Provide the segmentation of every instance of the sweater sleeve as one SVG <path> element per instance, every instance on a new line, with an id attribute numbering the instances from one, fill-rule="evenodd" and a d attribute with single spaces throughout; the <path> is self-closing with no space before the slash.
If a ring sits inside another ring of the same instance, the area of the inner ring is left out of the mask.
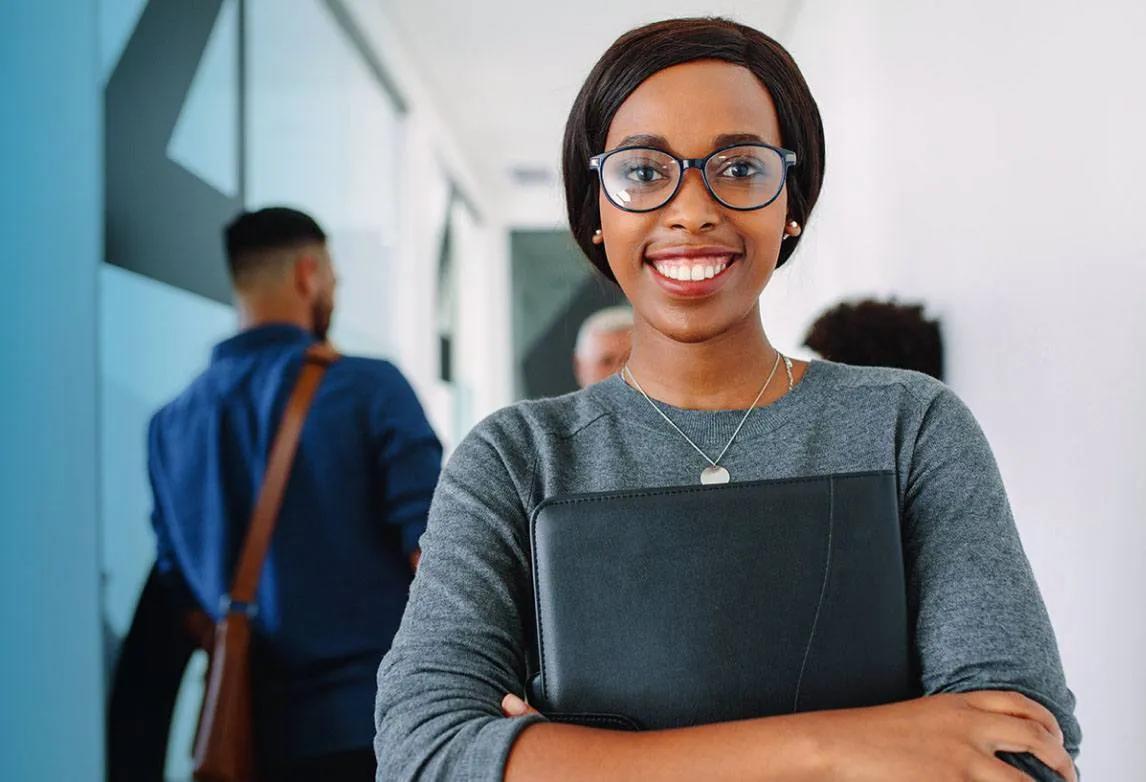
<path id="1" fill-rule="evenodd" d="M 528 621 L 529 577 L 525 508 L 507 464 L 521 448 L 499 451 L 499 431 L 488 419 L 462 442 L 443 472 L 430 509 L 427 531 L 422 539 L 422 557 L 399 632 L 379 669 L 375 721 L 379 780 L 501 780 L 510 747 L 522 729 L 541 717 L 504 718 L 499 703 L 507 692 L 522 694 L 525 675 L 524 623 Z"/>
<path id="2" fill-rule="evenodd" d="M 944 386 L 927 406 L 916 438 L 904 489 L 905 541 L 909 596 L 923 687 L 926 694 L 993 689 L 1016 691 L 1041 703 L 1055 715 L 1064 734 L 1066 749 L 1076 758 L 1082 735 L 1074 714 L 1075 698 L 1066 685 L 1054 632 L 1030 566 L 1020 541 L 999 471 L 983 432 L 965 405 Z M 1058 779 L 1048 770 L 1045 775 L 1033 774 L 1036 779 Z"/>

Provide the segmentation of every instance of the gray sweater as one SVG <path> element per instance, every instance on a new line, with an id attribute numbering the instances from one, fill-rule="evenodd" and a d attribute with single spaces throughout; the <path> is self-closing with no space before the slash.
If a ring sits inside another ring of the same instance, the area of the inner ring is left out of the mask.
<path id="1" fill-rule="evenodd" d="M 423 557 L 400 629 L 379 669 L 376 717 L 379 780 L 501 780 L 509 749 L 522 728 L 541 717 L 503 718 L 498 707 L 504 693 L 524 691 L 530 591 L 528 517 L 541 500 L 559 494 L 694 484 L 706 462 L 632 389 L 615 375 L 594 387 L 558 398 L 515 404 L 484 419 L 460 444 L 441 476 L 421 543 Z M 722 462 L 736 481 L 891 469 L 897 473 L 914 643 L 925 694 L 999 688 L 1018 691 L 1042 703 L 1058 717 L 1070 753 L 1076 756 L 1081 736 L 1049 619 L 1019 539 L 999 472 L 983 433 L 966 407 L 946 386 L 922 374 L 815 361 L 792 392 L 751 415 Z M 662 406 L 675 423 L 712 456 L 720 452 L 744 411 L 695 411 Z"/>

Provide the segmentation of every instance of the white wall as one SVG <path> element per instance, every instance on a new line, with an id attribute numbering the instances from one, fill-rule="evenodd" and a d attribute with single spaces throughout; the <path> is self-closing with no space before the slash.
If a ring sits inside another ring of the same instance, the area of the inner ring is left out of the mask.
<path id="1" fill-rule="evenodd" d="M 101 777 L 103 746 L 102 682 L 97 569 L 98 487 L 96 408 L 96 273 L 101 253 L 101 102 L 97 64 L 95 3 L 21 1 L 0 3 L 0 95 L 5 119 L 0 128 L 0 235 L 3 239 L 5 283 L 0 294 L 0 552 L 0 780 L 93 780 Z"/>
<path id="2" fill-rule="evenodd" d="M 850 3 L 808 0 L 788 43 L 819 101 L 827 129 L 828 167 L 825 191 L 804 246 L 765 297 L 767 323 L 783 347 L 794 348 L 821 307 L 844 296 L 891 294 L 924 300 L 942 317 L 948 353 L 948 381 L 972 407 L 995 448 L 1022 534 L 1054 623 L 1085 736 L 1080 766 L 1091 780 L 1128 780 L 1146 761 L 1146 671 L 1140 663 L 1146 643 L 1146 613 L 1140 606 L 1146 580 L 1140 561 L 1146 545 L 1144 478 L 1146 373 L 1139 359 L 1146 344 L 1146 221 L 1141 217 L 1146 203 L 1146 104 L 1141 101 L 1146 11 L 1140 3 L 1122 0 L 1084 6 L 1066 2 Z"/>

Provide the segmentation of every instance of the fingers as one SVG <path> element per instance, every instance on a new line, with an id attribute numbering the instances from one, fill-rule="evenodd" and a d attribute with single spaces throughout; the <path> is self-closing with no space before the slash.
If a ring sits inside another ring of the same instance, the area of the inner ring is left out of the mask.
<path id="1" fill-rule="evenodd" d="M 1025 772 L 1020 770 L 997 758 L 991 758 L 986 764 L 972 771 L 970 778 L 978 782 L 1029 782 L 1033 778 Z M 1063 776 L 1068 782 L 1078 782 L 1072 767 L 1070 776 Z"/>
<path id="2" fill-rule="evenodd" d="M 993 756 L 995 752 L 1002 751 L 1032 754 L 1048 767 L 1070 782 L 1074 777 L 1073 763 L 1058 736 L 1048 732 L 1042 724 L 1029 719 L 1002 714 L 992 715 L 989 724 L 985 724 L 981 739 L 986 742 L 983 749 Z"/>
<path id="3" fill-rule="evenodd" d="M 966 701 L 971 705 L 982 710 L 1019 717 L 1036 721 L 1061 741 L 1063 740 L 1063 733 L 1054 715 L 1039 703 L 1019 693 L 1011 691 L 979 691 L 965 694 Z"/>
<path id="4" fill-rule="evenodd" d="M 1024 772 L 1011 766 L 1005 762 L 996 758 L 991 758 L 979 768 L 973 769 L 969 778 L 977 782 L 1030 782 L 1030 776 Z"/>
<path id="5" fill-rule="evenodd" d="M 1064 736 L 1062 730 L 1053 714 L 1039 703 L 1019 693 L 1011 691 L 980 691 L 965 694 L 967 703 L 975 708 L 1004 717 L 1003 721 L 995 723 L 986 736 L 991 754 L 995 751 L 1029 752 L 1069 782 L 1076 782 L 1077 778 L 1072 759 L 1063 747 Z"/>
<path id="6" fill-rule="evenodd" d="M 522 716 L 528 714 L 539 713 L 532 707 L 519 697 L 513 694 L 508 694 L 501 700 L 501 707 L 503 714 L 507 717 L 513 717 Z"/>

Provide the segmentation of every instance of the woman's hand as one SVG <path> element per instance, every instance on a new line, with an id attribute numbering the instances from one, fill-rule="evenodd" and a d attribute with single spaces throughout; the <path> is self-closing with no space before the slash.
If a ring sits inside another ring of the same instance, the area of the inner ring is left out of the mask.
<path id="1" fill-rule="evenodd" d="M 1076 782 L 1075 766 L 1063 746 L 1063 735 L 1053 715 L 1041 705 L 1017 693 L 1004 691 L 984 691 L 961 694 L 936 695 L 878 707 L 808 714 L 824 721 L 813 728 L 825 750 L 827 779 L 854 782 L 893 782 L 924 779 L 934 782 L 974 780 L 978 782 L 1029 782 L 1029 776 L 995 757 L 996 752 L 1031 753 L 1069 782 Z"/>

